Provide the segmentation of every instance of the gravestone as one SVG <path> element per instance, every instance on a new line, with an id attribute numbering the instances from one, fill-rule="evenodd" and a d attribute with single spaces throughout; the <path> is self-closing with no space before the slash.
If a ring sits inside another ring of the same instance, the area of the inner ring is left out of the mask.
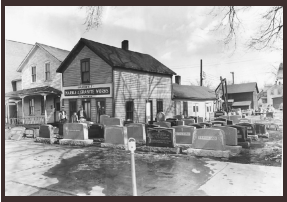
<path id="1" fill-rule="evenodd" d="M 196 123 L 192 123 L 194 124 L 190 124 L 187 126 L 193 126 L 197 129 L 199 129 L 205 127 L 201 125 Z"/>
<path id="2" fill-rule="evenodd" d="M 229 127 L 236 128 L 237 130 L 238 143 L 239 142 L 246 142 L 247 138 L 247 127 L 238 125 L 231 125 L 227 127 Z"/>
<path id="3" fill-rule="evenodd" d="M 247 127 L 247 135 L 256 135 L 256 132 L 254 124 L 246 123 L 240 123 L 236 125 L 245 126 Z"/>
<path id="4" fill-rule="evenodd" d="M 175 129 L 173 128 L 148 128 L 146 144 L 147 146 L 162 147 L 169 147 L 173 148 L 175 145 Z"/>
<path id="5" fill-rule="evenodd" d="M 65 123 L 63 127 L 63 139 L 76 140 L 88 140 L 88 131 L 87 124 L 85 123 Z"/>
<path id="6" fill-rule="evenodd" d="M 269 138 L 269 133 L 267 131 L 266 126 L 265 124 L 257 123 L 256 123 L 254 124 L 255 128 L 256 134 L 261 137 L 265 137 Z"/>
<path id="7" fill-rule="evenodd" d="M 197 123 L 201 123 L 204 122 L 203 119 L 203 117 L 198 117 L 198 119 Z"/>
<path id="8" fill-rule="evenodd" d="M 225 149 L 225 136 L 224 132 L 219 129 L 209 128 L 205 128 L 201 129 L 198 129 L 194 131 L 193 135 L 192 148 L 196 149 L 213 150 L 217 150 L 224 151 Z"/>
<path id="9" fill-rule="evenodd" d="M 117 125 L 119 126 L 123 126 L 123 122 L 122 121 L 120 118 L 104 118 L 103 121 L 103 125 L 108 126 L 113 126 Z"/>
<path id="10" fill-rule="evenodd" d="M 185 125 L 185 124 L 184 120 L 178 120 L 177 122 L 176 120 L 177 126 L 181 126 Z"/>
<path id="11" fill-rule="evenodd" d="M 196 128 L 192 126 L 175 126 L 173 127 L 175 130 L 176 144 L 192 144 L 193 134 L 193 133 Z"/>
<path id="12" fill-rule="evenodd" d="M 165 119 L 165 114 L 163 112 L 159 112 L 158 114 L 157 112 L 156 118 L 157 122 L 162 122 L 163 121 L 164 123 Z"/>
<path id="13" fill-rule="evenodd" d="M 127 133 L 127 127 L 123 126 L 105 126 L 104 135 L 105 139 L 105 143 L 114 144 L 127 145 L 128 138 Z"/>
<path id="14" fill-rule="evenodd" d="M 168 118 L 167 117 L 166 122 L 170 122 L 171 124 L 171 128 L 173 126 L 177 126 L 177 119 L 173 118 Z"/>
<path id="15" fill-rule="evenodd" d="M 190 116 L 186 119 L 194 119 L 196 124 L 197 122 L 198 124 L 198 116 Z"/>
<path id="16" fill-rule="evenodd" d="M 245 118 L 241 118 L 240 120 L 239 118 L 239 123 L 252 123 L 252 120 L 250 119 Z"/>
<path id="17" fill-rule="evenodd" d="M 155 122 L 154 125 L 159 125 L 161 127 L 171 128 L 171 123 L 169 122 Z"/>
<path id="18" fill-rule="evenodd" d="M 235 124 L 239 123 L 239 121 L 242 117 L 239 115 L 231 115 L 230 117 L 229 115 L 229 120 L 233 121 L 233 124 Z"/>
<path id="19" fill-rule="evenodd" d="M 21 140 L 23 137 L 25 130 L 25 128 L 23 127 L 15 127 L 11 129 L 10 134 L 10 139 L 13 140 Z"/>
<path id="20" fill-rule="evenodd" d="M 224 126 L 228 124 L 224 121 L 213 121 L 211 122 L 212 126 Z"/>
<path id="21" fill-rule="evenodd" d="M 53 126 L 51 125 L 40 125 L 39 133 L 39 137 L 42 138 L 52 138 L 54 137 L 54 133 Z"/>
<path id="22" fill-rule="evenodd" d="M 184 125 L 187 125 L 195 123 L 195 119 L 183 119 L 184 123 Z"/>
<path id="23" fill-rule="evenodd" d="M 184 119 L 184 116 L 182 115 L 176 115 L 172 118 L 178 119 L 176 120 L 180 120 Z"/>
<path id="24" fill-rule="evenodd" d="M 231 120 L 227 120 L 227 125 L 233 125 L 233 121 Z"/>
<path id="25" fill-rule="evenodd" d="M 102 124 L 92 124 L 88 129 L 88 138 L 91 139 L 104 138 L 104 125 Z"/>
<path id="26" fill-rule="evenodd" d="M 133 123 L 126 125 L 127 129 L 127 137 L 129 138 L 133 138 L 137 141 L 142 141 L 146 142 L 146 135 L 145 124 L 137 123 Z"/>
<path id="27" fill-rule="evenodd" d="M 34 129 L 26 129 L 25 132 L 25 136 L 27 137 L 34 138 Z"/>
<path id="28" fill-rule="evenodd" d="M 212 125 L 212 124 L 208 122 L 203 122 L 198 124 L 200 125 L 204 128 L 213 126 Z"/>
<path id="29" fill-rule="evenodd" d="M 226 141 L 226 145 L 233 146 L 239 145 L 238 144 L 237 129 L 235 128 L 224 126 L 214 126 L 217 128 L 222 130 L 223 132 L 224 130 Z"/>
<path id="30" fill-rule="evenodd" d="M 223 121 L 227 123 L 227 119 L 226 118 L 218 117 L 219 118 L 215 118 L 214 121 Z"/>
<path id="31" fill-rule="evenodd" d="M 224 115 L 217 118 L 222 118 L 228 120 L 229 120 L 229 116 Z"/>
<path id="32" fill-rule="evenodd" d="M 214 113 L 214 117 L 218 117 L 223 116 L 226 114 L 222 111 L 217 111 Z"/>
<path id="33" fill-rule="evenodd" d="M 127 121 L 124 121 L 123 124 L 125 126 L 132 123 L 135 123 L 131 120 Z"/>
<path id="34" fill-rule="evenodd" d="M 111 117 L 108 115 L 100 115 L 100 124 L 103 124 L 104 123 L 104 119 L 109 118 Z"/>
<path id="35" fill-rule="evenodd" d="M 59 123 L 58 125 L 59 131 L 58 135 L 59 133 L 59 136 L 63 137 L 63 126 L 64 124 L 63 123 Z"/>

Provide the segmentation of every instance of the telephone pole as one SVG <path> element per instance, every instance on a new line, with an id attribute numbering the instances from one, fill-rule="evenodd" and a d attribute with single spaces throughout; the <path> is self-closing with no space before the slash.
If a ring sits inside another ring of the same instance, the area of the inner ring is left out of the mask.
<path id="1" fill-rule="evenodd" d="M 200 61 L 200 86 L 202 86 L 202 79 L 203 81 L 202 76 L 202 58 Z"/>
<path id="2" fill-rule="evenodd" d="M 233 85 L 234 83 L 234 72 L 230 72 L 232 75 Z"/>

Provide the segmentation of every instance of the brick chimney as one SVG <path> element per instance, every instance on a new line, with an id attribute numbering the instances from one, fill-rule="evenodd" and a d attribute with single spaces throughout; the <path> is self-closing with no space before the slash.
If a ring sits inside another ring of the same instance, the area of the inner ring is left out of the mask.
<path id="1" fill-rule="evenodd" d="M 181 76 L 177 75 L 175 77 L 175 83 L 179 85 L 181 85 Z"/>
<path id="2" fill-rule="evenodd" d="M 122 49 L 125 50 L 129 50 L 129 46 L 128 48 L 129 44 L 128 40 L 124 40 L 123 42 L 122 40 Z"/>

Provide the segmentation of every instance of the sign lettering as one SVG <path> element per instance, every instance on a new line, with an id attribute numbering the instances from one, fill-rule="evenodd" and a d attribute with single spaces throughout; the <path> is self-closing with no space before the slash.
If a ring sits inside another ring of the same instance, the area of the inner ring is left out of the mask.
<path id="1" fill-rule="evenodd" d="M 205 140 L 217 140 L 217 137 L 213 136 L 198 136 L 198 139 Z"/>
<path id="2" fill-rule="evenodd" d="M 102 87 L 100 88 L 83 89 L 74 89 L 64 90 L 64 95 L 67 96 L 79 96 L 96 95 L 106 95 L 110 94 L 110 87 Z"/>
<path id="3" fill-rule="evenodd" d="M 174 134 L 178 135 L 183 136 L 191 136 L 191 133 L 189 132 L 177 132 Z"/>

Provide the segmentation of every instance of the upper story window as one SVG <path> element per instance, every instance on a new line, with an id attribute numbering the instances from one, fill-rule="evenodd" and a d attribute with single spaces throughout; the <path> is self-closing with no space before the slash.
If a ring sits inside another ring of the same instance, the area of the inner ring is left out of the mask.
<path id="1" fill-rule="evenodd" d="M 45 63 L 45 80 L 50 80 L 51 79 L 50 76 L 50 63 Z"/>
<path id="2" fill-rule="evenodd" d="M 32 75 L 32 82 L 36 82 L 36 66 L 32 66 L 31 73 L 32 71 L 31 77 Z"/>
<path id="3" fill-rule="evenodd" d="M 81 60 L 81 75 L 82 83 L 90 83 L 90 59 L 85 59 Z"/>

